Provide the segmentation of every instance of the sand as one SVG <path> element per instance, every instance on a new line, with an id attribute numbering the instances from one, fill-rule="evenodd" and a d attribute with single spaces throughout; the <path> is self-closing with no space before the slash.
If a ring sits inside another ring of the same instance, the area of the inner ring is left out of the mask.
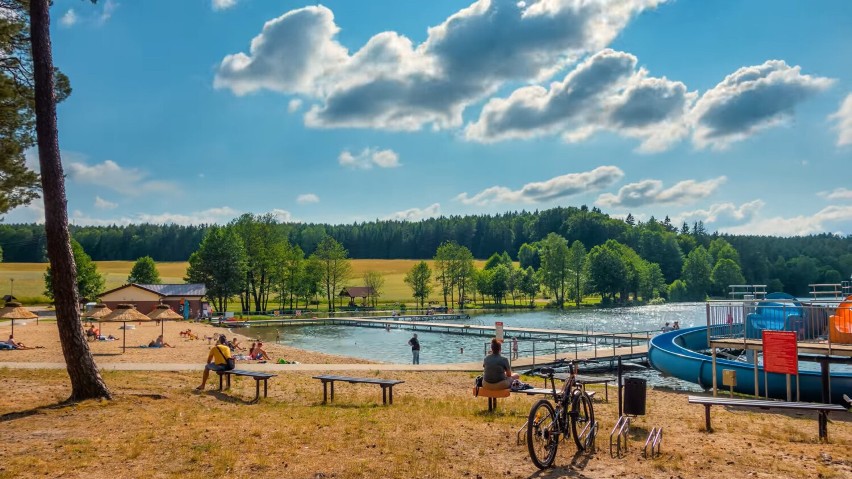
<path id="1" fill-rule="evenodd" d="M 236 337 L 247 350 L 257 338 L 251 336 L 251 328 L 239 328 L 229 329 L 202 323 L 168 321 L 161 325 L 152 322 L 127 323 L 136 329 L 122 330 L 122 323 L 101 323 L 101 333 L 105 336 L 112 335 L 120 339 L 113 341 L 92 341 L 88 343 L 96 362 L 100 365 L 115 363 L 204 363 L 213 341 L 205 339 L 224 333 L 230 339 Z M 37 320 L 15 321 L 15 340 L 36 349 L 7 351 L 0 349 L 0 363 L 9 362 L 56 363 L 64 361 L 61 349 L 56 320 Z M 320 364 L 347 363 L 371 363 L 362 359 L 341 357 L 298 349 L 265 341 L 263 346 L 274 362 L 280 358 L 301 363 Z M 174 348 L 156 348 L 140 347 L 149 343 L 162 333 L 160 327 L 164 328 L 164 340 Z M 0 338 L 6 341 L 11 331 L 11 322 L 0 323 Z M 180 331 L 191 330 L 199 339 L 190 339 L 180 336 Z M 126 350 L 122 353 L 122 343 L 126 333 Z M 238 365 L 258 362 L 238 360 Z"/>

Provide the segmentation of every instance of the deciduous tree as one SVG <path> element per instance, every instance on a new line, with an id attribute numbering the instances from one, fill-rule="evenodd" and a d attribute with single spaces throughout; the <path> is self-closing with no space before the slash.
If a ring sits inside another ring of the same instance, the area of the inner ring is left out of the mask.
<path id="1" fill-rule="evenodd" d="M 198 250 L 191 255 L 185 279 L 189 282 L 206 284 L 207 296 L 214 304 L 218 311 L 223 312 L 227 310 L 229 299 L 241 291 L 247 267 L 246 253 L 241 239 L 231 227 L 212 227 L 207 232 Z"/>
<path id="2" fill-rule="evenodd" d="M 127 279 L 127 283 L 148 284 L 159 284 L 162 282 L 154 260 L 149 256 L 145 256 L 140 258 L 135 262 Z"/>
<path id="3" fill-rule="evenodd" d="M 428 265 L 425 261 L 420 261 L 406 274 L 404 281 L 412 290 L 412 295 L 419 303 L 422 309 L 426 300 L 429 296 L 432 290 L 431 281 L 431 271 Z"/>
<path id="4" fill-rule="evenodd" d="M 97 271 L 97 266 L 86 253 L 78 242 L 71 238 L 72 252 L 76 268 L 77 292 L 80 298 L 91 301 L 95 301 L 100 294 L 104 291 L 105 280 L 101 274 Z M 44 275 L 45 287 L 45 295 L 51 299 L 56 299 L 53 288 L 53 280 L 52 267 L 49 265 Z"/>
<path id="5" fill-rule="evenodd" d="M 318 261 L 321 266 L 323 289 L 326 295 L 329 312 L 335 311 L 333 300 L 339 289 L 351 275 L 351 266 L 346 249 L 332 237 L 326 236 L 318 245 L 316 250 L 312 256 Z"/>

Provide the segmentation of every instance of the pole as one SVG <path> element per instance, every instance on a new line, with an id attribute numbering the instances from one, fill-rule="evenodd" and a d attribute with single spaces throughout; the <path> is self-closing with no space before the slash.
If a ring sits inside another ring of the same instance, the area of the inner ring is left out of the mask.
<path id="1" fill-rule="evenodd" d="M 791 380 L 791 375 L 789 374 L 785 374 L 786 383 L 787 399 L 788 402 L 792 401 Z"/>
<path id="2" fill-rule="evenodd" d="M 617 360 L 617 377 L 618 399 L 618 414 L 620 418 L 622 415 L 623 409 L 622 372 L 623 372 L 622 365 L 622 360 L 620 355 Z"/>
<path id="3" fill-rule="evenodd" d="M 717 348 L 713 347 L 711 351 L 712 367 L 712 380 L 713 396 L 716 397 L 717 395 L 717 366 L 716 362 L 717 354 Z"/>
<path id="4" fill-rule="evenodd" d="M 822 403 L 829 403 L 830 401 L 829 371 L 829 366 L 827 358 L 821 358 L 819 362 L 820 362 L 821 379 L 822 391 Z"/>
<path id="5" fill-rule="evenodd" d="M 122 354 L 124 354 L 126 350 L 126 337 L 127 333 L 126 322 L 123 322 L 123 341 Z"/>

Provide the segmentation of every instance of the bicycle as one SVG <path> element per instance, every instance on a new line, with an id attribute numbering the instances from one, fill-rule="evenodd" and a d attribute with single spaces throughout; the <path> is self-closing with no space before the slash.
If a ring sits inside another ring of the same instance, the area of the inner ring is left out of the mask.
<path id="1" fill-rule="evenodd" d="M 527 420 L 527 444 L 530 457 L 535 465 L 540 469 L 545 469 L 553 465 L 560 439 L 567 440 L 570 425 L 570 433 L 579 452 L 593 450 L 597 426 L 594 417 L 593 405 L 590 397 L 576 380 L 577 362 L 572 360 L 569 364 L 569 377 L 558 393 L 555 387 L 553 367 L 540 368 L 540 373 L 546 377 L 545 382 L 550 379 L 553 399 L 541 399 L 532 406 Z"/>

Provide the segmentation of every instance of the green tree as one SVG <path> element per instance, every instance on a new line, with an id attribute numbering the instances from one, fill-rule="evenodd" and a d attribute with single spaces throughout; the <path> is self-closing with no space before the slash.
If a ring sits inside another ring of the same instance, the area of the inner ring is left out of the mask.
<path id="1" fill-rule="evenodd" d="M 7 0 L 0 3 L 4 13 L 0 19 L 0 82 L 0 216 L 18 206 L 25 205 L 38 198 L 39 176 L 26 167 L 25 152 L 36 144 L 36 123 L 34 73 L 28 6 L 29 2 L 22 0 Z M 71 94 L 69 78 L 51 66 L 54 95 L 54 102 L 61 102 Z"/>
<path id="2" fill-rule="evenodd" d="M 326 296 L 329 312 L 335 311 L 334 302 L 335 295 L 338 293 L 338 290 L 351 275 L 352 269 L 347 250 L 333 238 L 327 235 L 317 246 L 317 250 L 311 255 L 320 263 L 322 270 L 322 286 Z"/>
<path id="3" fill-rule="evenodd" d="M 217 310 L 223 312 L 227 311 L 229 299 L 242 291 L 247 265 L 246 253 L 241 239 L 231 227 L 214 227 L 210 228 L 200 244 L 199 249 L 190 256 L 185 281 L 193 283 L 202 283 L 206 285 L 207 296 L 213 303 Z"/>
<path id="4" fill-rule="evenodd" d="M 540 286 L 539 276 L 531 266 L 529 266 L 523 270 L 523 278 L 521 286 L 521 290 L 525 296 L 529 299 L 530 307 L 534 306 L 535 298 L 539 291 Z"/>
<path id="5" fill-rule="evenodd" d="M 105 284 L 105 278 L 97 271 L 97 266 L 77 241 L 71 239 L 71 244 L 72 252 L 76 268 L 76 290 L 79 297 L 91 301 L 95 301 L 104 290 Z M 44 275 L 45 289 L 44 294 L 51 299 L 55 299 L 55 294 L 53 288 L 53 280 L 52 267 L 49 265 Z"/>
<path id="6" fill-rule="evenodd" d="M 131 270 L 127 280 L 128 283 L 144 284 L 159 284 L 162 282 L 154 260 L 149 256 L 143 256 L 145 257 L 138 258 Z"/>
<path id="7" fill-rule="evenodd" d="M 733 260 L 728 258 L 722 258 L 717 261 L 711 273 L 711 280 L 716 292 L 724 296 L 729 285 L 740 284 L 745 284 L 745 279 L 741 272 L 740 266 Z"/>
<path id="8" fill-rule="evenodd" d="M 556 304 L 558 308 L 562 309 L 564 305 L 565 294 L 570 273 L 569 264 L 569 249 L 567 241 L 564 237 L 551 232 L 540 244 L 540 252 L 542 265 L 541 269 L 543 282 L 554 295 Z"/>
<path id="9" fill-rule="evenodd" d="M 673 282 L 669 287 L 668 297 L 669 295 L 669 301 L 676 302 L 682 302 L 689 301 L 689 296 L 686 283 L 683 280 L 679 279 Z"/>
<path id="10" fill-rule="evenodd" d="M 503 301 L 509 289 L 510 272 L 506 265 L 501 263 L 489 271 L 490 273 L 490 291 L 495 303 L 499 306 L 503 306 Z"/>
<path id="11" fill-rule="evenodd" d="M 384 276 L 379 271 L 365 271 L 363 277 L 364 285 L 370 289 L 369 297 L 367 299 L 374 308 L 377 306 L 377 300 L 382 295 L 385 282 Z"/>
<path id="12" fill-rule="evenodd" d="M 595 246 L 589 253 L 587 259 L 589 279 L 595 291 L 599 293 L 604 297 L 608 296 L 611 301 L 615 301 L 616 294 L 621 293 L 626 289 L 628 282 L 628 270 L 626 265 L 622 258 L 619 249 L 609 242 L 602 245 Z"/>
<path id="13" fill-rule="evenodd" d="M 431 270 L 425 261 L 420 261 L 406 274 L 404 281 L 412 290 L 413 297 L 418 301 L 422 309 L 426 300 L 429 296 L 432 290 L 431 281 Z"/>
<path id="14" fill-rule="evenodd" d="M 518 258 L 520 266 L 523 270 L 531 266 L 535 270 L 540 269 L 540 257 L 537 248 L 527 243 L 521 244 L 518 254 Z"/>
<path id="15" fill-rule="evenodd" d="M 297 289 L 298 297 L 304 300 L 305 304 L 305 308 L 309 308 L 310 300 L 322 292 L 323 265 L 319 260 L 314 257 L 310 257 L 305 262 L 305 266 L 303 272 L 299 276 Z"/>
<path id="16" fill-rule="evenodd" d="M 640 273 L 640 290 L 643 300 L 647 301 L 657 297 L 666 291 L 666 287 L 665 278 L 659 265 L 655 263 L 647 263 Z"/>
<path id="17" fill-rule="evenodd" d="M 283 308 L 283 302 L 289 300 L 289 309 L 294 309 L 294 300 L 300 297 L 300 286 L 305 270 L 306 262 L 303 250 L 297 245 L 291 245 L 285 242 L 282 246 L 284 250 L 280 255 L 281 259 L 276 266 L 275 282 L 279 291 L 279 294 Z"/>
<path id="18" fill-rule="evenodd" d="M 686 284 L 688 300 L 703 301 L 706 297 L 712 283 L 711 277 L 712 271 L 712 258 L 703 246 L 698 246 L 692 251 L 688 255 L 683 265 L 681 278 Z"/>
<path id="19" fill-rule="evenodd" d="M 453 269 L 455 251 L 457 244 L 448 241 L 441 244 L 437 249 L 434 257 L 434 261 L 436 272 L 436 279 L 440 286 L 443 297 L 444 307 L 448 307 L 448 298 L 454 289 L 454 281 L 455 275 Z"/>
<path id="20" fill-rule="evenodd" d="M 259 215 L 245 214 L 235 220 L 229 225 L 241 238 L 246 251 L 247 267 L 241 299 L 243 311 L 266 311 L 269 296 L 273 288 L 274 273 L 278 265 L 285 260 L 286 251 L 289 247 L 287 240 L 272 214 Z"/>
<path id="21" fill-rule="evenodd" d="M 572 279 L 572 287 L 570 289 L 571 296 L 575 301 L 575 305 L 579 307 L 583 297 L 583 284 L 587 252 L 582 242 L 577 240 L 572 243 L 568 253 L 567 266 L 571 273 Z"/>

